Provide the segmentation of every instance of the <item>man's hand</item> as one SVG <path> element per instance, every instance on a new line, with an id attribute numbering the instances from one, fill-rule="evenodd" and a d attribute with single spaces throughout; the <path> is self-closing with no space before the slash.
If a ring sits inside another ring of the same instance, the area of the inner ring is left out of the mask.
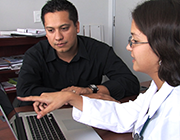
<path id="1" fill-rule="evenodd" d="M 67 91 L 72 92 L 79 95 L 89 94 L 93 92 L 92 91 L 90 88 L 79 87 L 75 86 L 70 86 L 72 87 L 68 87 L 61 90 L 62 91 Z"/>
<path id="2" fill-rule="evenodd" d="M 62 91 L 66 91 L 73 92 L 75 94 L 86 96 L 90 98 L 92 98 L 106 100 L 118 102 L 120 103 L 120 102 L 116 100 L 109 95 L 109 91 L 108 90 L 105 86 L 101 85 L 100 85 L 97 87 L 101 90 L 99 91 L 103 91 L 103 94 L 102 92 L 98 93 L 100 92 L 96 93 L 92 93 L 92 91 L 88 86 L 87 88 L 74 86 L 69 87 L 61 90 Z M 67 106 L 67 103 L 66 104 Z"/>

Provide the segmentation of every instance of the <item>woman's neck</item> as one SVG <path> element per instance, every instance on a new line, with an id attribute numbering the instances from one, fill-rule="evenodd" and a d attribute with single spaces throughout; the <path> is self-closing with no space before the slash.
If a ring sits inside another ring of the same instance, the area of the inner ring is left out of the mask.
<path id="1" fill-rule="evenodd" d="M 159 90 L 162 86 L 164 82 L 165 81 L 160 80 L 159 77 L 154 79 L 153 79 L 158 89 Z"/>

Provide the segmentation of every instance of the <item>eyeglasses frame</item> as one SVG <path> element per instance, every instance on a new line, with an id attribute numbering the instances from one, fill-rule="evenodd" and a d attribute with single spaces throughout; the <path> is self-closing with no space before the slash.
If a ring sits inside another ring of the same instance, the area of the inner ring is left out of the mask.
<path id="1" fill-rule="evenodd" d="M 132 36 L 130 36 L 128 40 L 128 43 L 132 49 L 132 45 L 135 44 L 146 44 L 150 42 L 132 42 Z"/>

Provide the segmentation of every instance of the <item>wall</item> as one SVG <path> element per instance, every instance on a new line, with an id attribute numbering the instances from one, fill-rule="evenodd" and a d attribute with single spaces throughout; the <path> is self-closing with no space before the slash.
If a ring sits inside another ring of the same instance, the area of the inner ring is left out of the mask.
<path id="1" fill-rule="evenodd" d="M 33 11 L 37 11 L 41 9 L 41 8 L 44 4 L 47 1 L 45 0 L 1 0 L 0 3 L 0 20 L 1 18 L 0 25 L 0 30 L 13 30 L 19 28 L 43 28 L 42 24 L 40 23 L 34 23 L 33 16 Z"/>
<path id="2" fill-rule="evenodd" d="M 128 43 L 128 39 L 131 34 L 130 35 L 131 23 L 131 11 L 135 8 L 137 4 L 145 0 L 127 0 L 129 1 L 123 0 L 116 0 L 116 7 L 115 5 L 116 11 L 116 15 L 115 29 L 114 48 L 115 52 L 119 55 L 131 70 L 138 78 L 140 82 L 146 81 L 152 79 L 147 75 L 140 72 L 135 72 L 133 69 L 132 56 L 131 58 L 130 52 L 126 50 L 126 47 Z"/>
<path id="3" fill-rule="evenodd" d="M 33 11 L 37 11 L 41 9 L 41 7 L 45 4 L 47 0 L 15 0 L 17 1 L 11 0 L 1 0 L 0 3 L 0 20 L 1 18 L 0 26 L 0 30 L 14 30 L 18 28 L 43 28 L 43 27 L 42 23 L 34 23 L 33 16 Z M 78 9 L 80 25 L 80 34 L 82 34 L 82 26 L 85 24 L 100 24 L 104 26 L 104 39 L 106 43 L 109 43 L 108 28 L 108 0 L 70 0 L 76 7 Z"/>

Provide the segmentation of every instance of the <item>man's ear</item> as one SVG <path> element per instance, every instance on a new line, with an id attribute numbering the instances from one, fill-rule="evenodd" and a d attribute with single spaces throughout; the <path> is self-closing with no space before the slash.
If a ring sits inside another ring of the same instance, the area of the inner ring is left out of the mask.
<path id="1" fill-rule="evenodd" d="M 80 31 L 80 24 L 78 20 L 76 23 L 77 33 L 81 32 Z"/>

